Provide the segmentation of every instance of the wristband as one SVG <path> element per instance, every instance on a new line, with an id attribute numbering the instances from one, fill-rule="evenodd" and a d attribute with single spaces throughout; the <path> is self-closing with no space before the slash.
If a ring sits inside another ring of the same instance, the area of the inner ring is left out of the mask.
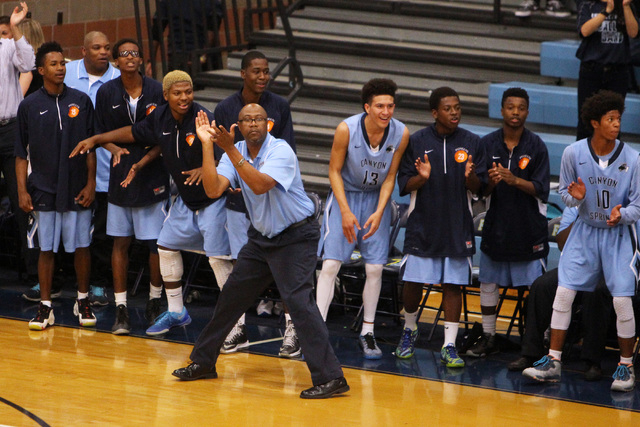
<path id="1" fill-rule="evenodd" d="M 236 165 L 237 168 L 239 168 L 243 166 L 245 162 L 245 160 L 243 157 L 241 160 L 240 159 Z"/>
<path id="2" fill-rule="evenodd" d="M 604 10 L 599 13 L 605 17 L 605 18 L 609 17 L 610 13 L 605 10 Z"/>

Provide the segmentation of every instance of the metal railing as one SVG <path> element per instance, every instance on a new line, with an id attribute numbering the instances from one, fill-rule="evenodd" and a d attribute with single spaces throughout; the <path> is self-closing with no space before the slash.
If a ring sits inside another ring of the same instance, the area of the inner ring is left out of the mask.
<path id="1" fill-rule="evenodd" d="M 303 0 L 247 0 L 241 4 L 240 0 L 154 0 L 155 12 L 151 7 L 151 0 L 134 1 L 137 38 L 143 51 L 143 31 L 146 31 L 148 57 L 147 73 L 153 76 L 157 75 L 157 63 L 161 64 L 162 75 L 173 69 L 181 69 L 196 77 L 199 72 L 223 68 L 223 56 L 229 53 L 254 48 L 250 42 L 251 34 L 257 31 L 274 28 L 279 17 L 287 39 L 288 55 L 280 61 L 271 72 L 272 78 L 270 84 L 288 67 L 288 86 L 292 89 L 286 99 L 291 103 L 302 89 L 303 83 L 302 68 L 297 60 L 293 32 L 289 23 L 289 16 L 302 5 Z"/>

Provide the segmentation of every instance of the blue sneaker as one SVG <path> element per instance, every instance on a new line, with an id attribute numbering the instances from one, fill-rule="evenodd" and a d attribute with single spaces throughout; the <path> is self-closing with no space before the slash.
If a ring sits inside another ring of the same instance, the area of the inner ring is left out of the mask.
<path id="1" fill-rule="evenodd" d="M 633 365 L 627 365 L 619 362 L 617 369 L 613 375 L 614 380 L 611 386 L 612 391 L 628 392 L 633 390 L 635 385 L 635 378 L 634 369 Z"/>
<path id="2" fill-rule="evenodd" d="M 548 355 L 546 355 L 532 365 L 533 366 L 522 371 L 524 376 L 541 382 L 558 382 L 561 377 L 561 362 L 558 360 Z"/>
<path id="3" fill-rule="evenodd" d="M 418 337 L 419 333 L 417 328 L 413 331 L 408 328 L 404 328 L 400 341 L 395 351 L 395 356 L 402 359 L 406 359 L 410 358 L 414 355 L 415 349 L 415 343 Z"/>
<path id="4" fill-rule="evenodd" d="M 445 367 L 454 368 L 462 368 L 465 366 L 465 362 L 459 356 L 454 344 L 450 344 L 442 347 L 441 352 L 441 362 L 447 366 Z"/>
<path id="5" fill-rule="evenodd" d="M 191 323 L 191 319 L 185 307 L 183 307 L 182 311 L 178 313 L 167 311 L 157 317 L 153 325 L 146 330 L 146 334 L 152 336 L 160 335 L 167 333 L 171 329 L 178 327 L 185 326 Z"/>
<path id="6" fill-rule="evenodd" d="M 89 299 L 92 306 L 105 306 L 109 304 L 109 301 L 105 291 L 105 287 L 94 286 L 90 286 Z"/>

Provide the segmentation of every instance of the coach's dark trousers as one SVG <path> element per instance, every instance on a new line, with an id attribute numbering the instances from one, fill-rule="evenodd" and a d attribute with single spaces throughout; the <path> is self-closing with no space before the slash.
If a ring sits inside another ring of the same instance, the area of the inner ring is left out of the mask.
<path id="1" fill-rule="evenodd" d="M 198 338 L 190 357 L 193 362 L 207 366 L 215 364 L 225 339 L 241 315 L 253 304 L 271 282 L 275 281 L 281 296 L 287 306 L 296 329 L 305 360 L 311 373 L 313 384 L 318 385 L 343 376 L 341 367 L 329 342 L 328 331 L 317 307 L 313 293 L 313 281 L 317 260 L 316 254 L 319 235 L 318 223 L 314 221 L 295 228 L 290 228 L 271 239 L 264 237 L 251 226 L 248 232 L 248 242 L 240 252 L 235 266 L 218 299 L 213 317 Z"/>

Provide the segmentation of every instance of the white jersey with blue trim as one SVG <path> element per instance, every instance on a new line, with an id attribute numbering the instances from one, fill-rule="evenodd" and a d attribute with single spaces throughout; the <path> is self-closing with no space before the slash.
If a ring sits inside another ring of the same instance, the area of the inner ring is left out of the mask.
<path id="1" fill-rule="evenodd" d="M 386 178 L 394 155 L 401 142 L 405 126 L 402 122 L 392 118 L 387 128 L 377 151 L 373 150 L 370 146 L 364 125 L 365 112 L 351 117 L 344 120 L 349 129 L 349 143 L 345 160 L 341 174 L 343 179 L 345 191 L 378 191 Z"/>
<path id="2" fill-rule="evenodd" d="M 600 158 L 594 152 L 588 139 L 584 139 L 574 143 L 565 149 L 562 160 L 559 191 L 565 204 L 569 206 L 578 206 L 580 219 L 591 226 L 599 228 L 610 228 L 607 224 L 612 208 L 618 205 L 622 205 L 621 212 L 622 217 L 621 224 L 633 224 L 640 218 L 640 178 L 639 153 L 626 144 L 616 140 L 616 145 L 611 155 Z M 584 182 L 586 190 L 584 200 L 577 200 L 568 193 L 567 187 L 572 182 L 578 182 L 578 176 Z"/>

